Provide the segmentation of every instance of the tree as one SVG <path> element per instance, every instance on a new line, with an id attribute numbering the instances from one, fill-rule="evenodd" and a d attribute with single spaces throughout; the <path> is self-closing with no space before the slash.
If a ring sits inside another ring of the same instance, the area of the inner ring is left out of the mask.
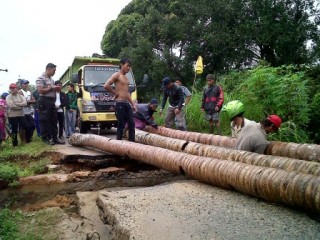
<path id="1" fill-rule="evenodd" d="M 252 39 L 255 47 L 254 50 L 258 50 L 259 53 L 258 58 L 263 59 L 271 63 L 272 66 L 279 66 L 285 64 L 299 64 L 309 62 L 308 55 L 307 42 L 310 40 L 315 40 L 319 34 L 319 30 L 317 29 L 318 21 L 314 16 L 319 12 L 316 8 L 313 0 L 253 0 L 245 2 L 248 4 L 244 15 L 246 19 L 251 22 L 246 29 L 246 34 L 252 34 Z"/>
<path id="2" fill-rule="evenodd" d="M 262 59 L 270 62 L 272 66 L 279 66 L 283 64 L 296 64 L 307 63 L 311 61 L 307 43 L 312 40 L 315 47 L 319 34 L 318 24 L 319 17 L 315 17 L 319 12 L 315 5 L 313 0 L 227 0 L 191 0 L 187 1 L 177 0 L 154 1 L 148 0 L 134 0 L 123 9 L 118 18 L 107 26 L 101 45 L 103 52 L 107 55 L 115 57 L 129 55 L 133 62 L 137 79 L 142 79 L 143 74 L 148 72 L 151 77 L 153 87 L 158 86 L 161 79 L 165 76 L 181 76 L 187 84 L 191 84 L 194 76 L 193 63 L 200 54 L 203 58 L 205 66 L 203 74 L 212 73 L 226 73 L 233 69 L 240 69 L 253 65 Z"/>

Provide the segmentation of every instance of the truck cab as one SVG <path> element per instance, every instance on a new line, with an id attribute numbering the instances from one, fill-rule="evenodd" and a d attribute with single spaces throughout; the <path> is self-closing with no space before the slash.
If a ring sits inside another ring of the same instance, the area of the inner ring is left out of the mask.
<path id="1" fill-rule="evenodd" d="M 104 89 L 104 85 L 111 75 L 119 71 L 120 60 L 111 58 L 78 57 L 75 57 L 72 65 L 62 77 L 63 78 L 65 74 L 69 76 L 69 81 L 64 81 L 65 85 L 69 82 L 74 83 L 79 94 L 78 103 L 78 126 L 80 130 L 80 133 L 86 133 L 91 127 L 98 128 L 98 134 L 101 129 L 109 129 L 112 127 L 117 127 L 117 120 L 115 114 L 115 106 L 114 95 L 108 92 Z M 127 75 L 129 82 L 129 91 L 133 100 L 137 100 L 136 85 L 131 68 Z"/>

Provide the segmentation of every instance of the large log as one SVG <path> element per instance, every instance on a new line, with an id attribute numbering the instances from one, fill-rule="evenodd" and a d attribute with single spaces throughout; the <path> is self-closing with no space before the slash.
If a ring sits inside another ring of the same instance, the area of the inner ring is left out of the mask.
<path id="1" fill-rule="evenodd" d="M 220 159 L 228 160 L 250 164 L 259 166 L 276 168 L 281 169 L 288 171 L 296 171 L 307 174 L 312 174 L 320 177 L 320 163 L 307 161 L 296 159 L 277 156 L 259 154 L 245 151 L 236 150 L 231 148 L 227 148 L 218 146 L 202 144 L 189 141 L 166 137 L 159 135 L 150 133 L 136 129 L 136 142 L 148 145 L 169 149 L 174 151 L 183 152 L 190 154 Z"/>
<path id="2" fill-rule="evenodd" d="M 183 131 L 162 127 L 158 127 L 158 130 L 152 127 L 148 126 L 143 130 L 164 136 L 205 144 L 233 148 L 237 139 L 225 136 L 193 132 Z M 309 161 L 320 162 L 320 145 L 314 144 L 301 144 L 286 142 L 272 141 L 268 146 L 266 152 L 269 155 L 280 156 L 292 158 Z"/>
<path id="3" fill-rule="evenodd" d="M 295 172 L 289 172 L 277 169 L 251 165 L 238 162 L 228 161 L 177 152 L 162 148 L 145 145 L 137 143 L 119 140 L 115 140 L 97 135 L 87 134 L 75 134 L 69 139 L 69 143 L 73 145 L 90 147 L 122 156 L 126 156 L 163 169 L 176 174 L 182 173 L 194 179 L 226 189 L 233 189 L 245 194 L 270 201 L 280 203 L 314 212 L 320 213 L 320 177 L 312 175 Z"/>

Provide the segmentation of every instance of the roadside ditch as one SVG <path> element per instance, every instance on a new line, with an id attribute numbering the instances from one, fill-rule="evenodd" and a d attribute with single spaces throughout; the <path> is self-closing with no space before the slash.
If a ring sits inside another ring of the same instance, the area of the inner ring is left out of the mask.
<path id="1" fill-rule="evenodd" d="M 161 183 L 185 179 L 183 176 L 177 176 L 164 170 L 130 159 L 108 154 L 89 155 L 77 154 L 68 155 L 58 151 L 46 152 L 46 157 L 51 158 L 51 164 L 47 165 L 45 172 L 39 175 L 26 177 L 19 179 L 19 186 L 13 187 L 3 187 L 0 191 L 0 206 L 2 207 L 9 204 L 11 209 L 19 209 L 28 216 L 29 220 L 21 228 L 33 228 L 35 233 L 45 239 L 112 239 L 112 227 L 102 221 L 100 216 L 104 215 L 101 211 L 96 202 L 98 191 L 108 188 L 121 188 L 148 187 L 157 185 Z"/>

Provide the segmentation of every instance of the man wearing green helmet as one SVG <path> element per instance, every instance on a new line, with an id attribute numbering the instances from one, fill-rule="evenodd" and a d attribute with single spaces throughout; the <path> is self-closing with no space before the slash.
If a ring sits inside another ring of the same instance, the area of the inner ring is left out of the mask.
<path id="1" fill-rule="evenodd" d="M 251 124 L 245 126 L 242 130 L 240 135 L 235 144 L 235 149 L 258 153 L 260 154 L 264 154 L 266 149 L 269 144 L 267 140 L 267 134 L 275 132 L 279 129 L 282 122 L 281 118 L 276 115 L 270 115 L 259 123 Z"/>
<path id="2" fill-rule="evenodd" d="M 222 111 L 224 111 L 228 113 L 229 118 L 231 122 L 230 125 L 231 129 L 232 137 L 238 138 L 240 133 L 244 126 L 251 124 L 253 124 L 256 122 L 247 119 L 243 116 L 245 111 L 244 105 L 241 101 L 237 100 L 235 100 L 227 103 L 227 104 L 223 106 Z"/>

